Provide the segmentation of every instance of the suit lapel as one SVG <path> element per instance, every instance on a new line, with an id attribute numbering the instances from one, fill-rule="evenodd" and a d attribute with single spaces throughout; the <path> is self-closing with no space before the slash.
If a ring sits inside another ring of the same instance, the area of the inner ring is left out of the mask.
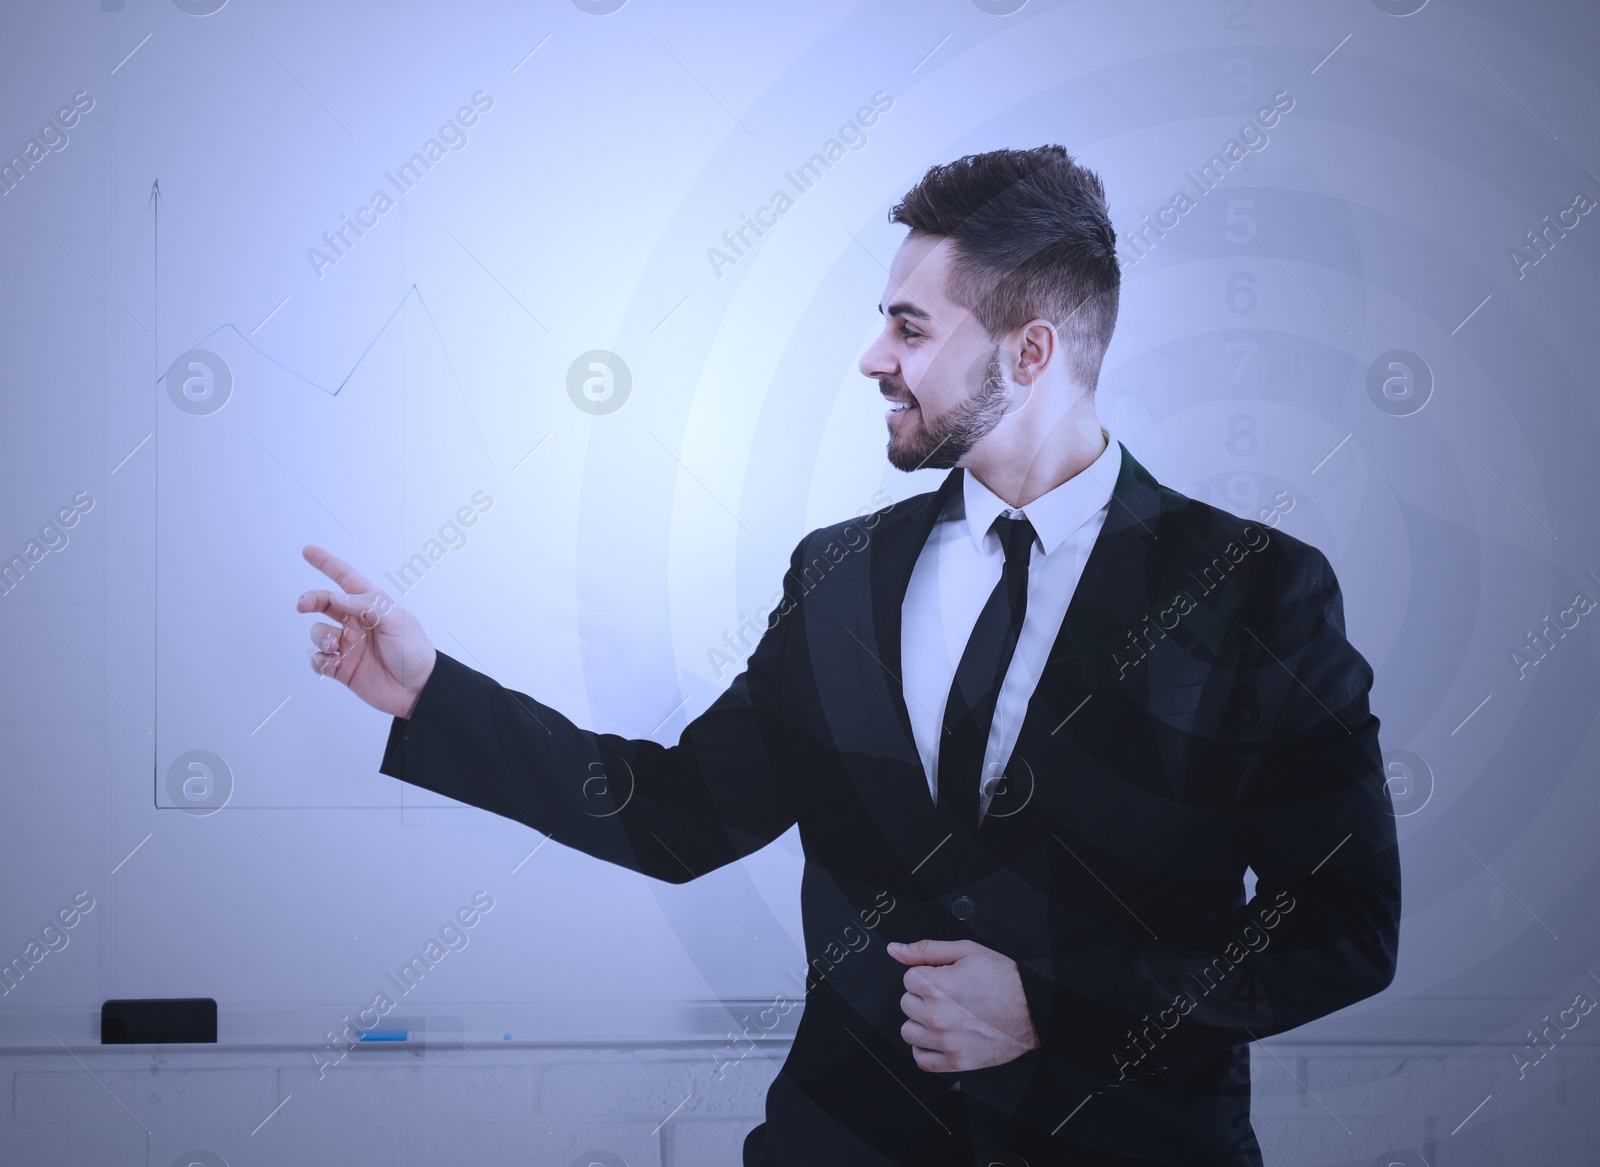
<path id="1" fill-rule="evenodd" d="M 1106 517 L 1052 647 L 1034 696 L 1044 691 L 1045 705 L 1056 704 L 1074 693 L 1104 692 L 1115 685 L 1119 679 L 1113 657 L 1127 644 L 1129 628 L 1149 602 L 1146 584 L 1146 564 L 1160 509 L 1159 485 L 1123 446 L 1121 473 L 1113 490 Z M 1044 715 L 1031 702 L 1028 716 Z"/>
<path id="2" fill-rule="evenodd" d="M 907 501 L 921 505 L 891 512 L 881 523 L 871 556 L 870 595 L 876 654 L 885 671 L 901 731 L 915 754 L 916 750 L 903 686 L 902 642 L 903 604 L 915 563 L 938 518 L 952 495 L 960 489 L 964 471 L 958 468 L 950 471 L 936 491 Z"/>
<path id="3" fill-rule="evenodd" d="M 905 860 L 925 880 L 944 872 L 950 846 L 936 813 L 926 775 L 911 726 L 903 684 L 902 645 L 902 607 L 916 559 L 952 494 L 960 489 L 963 471 L 952 469 L 937 490 L 910 498 L 884 515 L 872 537 L 869 556 L 869 586 L 855 625 L 867 634 L 857 637 L 865 654 L 861 666 L 865 675 L 881 678 L 882 687 L 874 697 L 875 684 L 869 682 L 865 710 L 883 709 L 880 697 L 885 694 L 894 719 L 877 716 L 873 729 L 878 743 L 879 773 L 863 782 L 862 792 L 873 814 Z"/>

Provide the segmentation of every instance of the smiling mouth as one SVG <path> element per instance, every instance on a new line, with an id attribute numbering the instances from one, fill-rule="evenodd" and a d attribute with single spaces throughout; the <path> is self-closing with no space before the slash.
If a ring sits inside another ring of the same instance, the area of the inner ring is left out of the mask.
<path id="1" fill-rule="evenodd" d="M 889 407 L 885 414 L 887 418 L 912 411 L 918 408 L 915 398 L 908 394 L 903 400 L 885 395 L 884 395 Z"/>

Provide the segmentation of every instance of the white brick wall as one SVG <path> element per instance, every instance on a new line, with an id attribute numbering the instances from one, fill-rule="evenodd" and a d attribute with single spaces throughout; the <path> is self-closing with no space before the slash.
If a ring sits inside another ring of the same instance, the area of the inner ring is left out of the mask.
<path id="1" fill-rule="evenodd" d="M 163 1048 L 159 1053 L 79 1047 L 70 1053 L 0 1054 L 0 1167 L 60 1165 L 171 1167 L 186 1152 L 207 1151 L 232 1166 L 291 1164 L 295 1167 L 492 1167 L 499 1164 L 625 1164 L 629 1167 L 737 1166 L 744 1133 L 761 1120 L 764 1095 L 785 1050 L 751 1054 L 717 1077 L 710 1042 L 706 1048 L 529 1049 L 359 1049 L 318 1077 L 306 1051 Z"/>
<path id="2" fill-rule="evenodd" d="M 781 1046 L 760 1050 L 716 1075 L 710 1043 L 703 1047 L 360 1049 L 319 1078 L 304 1050 L 99 1049 L 0 1055 L 0 1166 L 172 1167 L 184 1152 L 206 1151 L 232 1167 L 287 1164 L 293 1167 L 495 1167 L 500 1164 L 570 1166 L 591 1161 L 630 1167 L 738 1167 L 743 1136 L 761 1118 L 764 1093 L 785 1052 Z M 1329 1043 L 1296 1045 L 1279 1040 L 1253 1050 L 1253 1123 L 1270 1167 L 1340 1165 L 1426 1167 L 1560 1166 L 1600 1164 L 1600 1051 L 1589 1045 L 1558 1050 L 1519 1079 L 1507 1048 L 1476 1045 L 1389 1047 Z"/>

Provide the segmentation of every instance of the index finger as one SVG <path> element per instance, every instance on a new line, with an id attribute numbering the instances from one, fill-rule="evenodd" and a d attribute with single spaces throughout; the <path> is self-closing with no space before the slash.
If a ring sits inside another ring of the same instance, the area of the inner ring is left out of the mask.
<path id="1" fill-rule="evenodd" d="M 315 545 L 307 545 L 302 552 L 303 557 L 312 565 L 336 582 L 347 595 L 365 594 L 375 590 L 372 584 L 354 567 L 338 557 Z"/>

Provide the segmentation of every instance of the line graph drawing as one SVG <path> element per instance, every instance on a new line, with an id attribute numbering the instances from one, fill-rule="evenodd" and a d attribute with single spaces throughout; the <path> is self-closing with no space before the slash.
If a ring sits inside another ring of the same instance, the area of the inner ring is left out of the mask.
<path id="1" fill-rule="evenodd" d="M 491 459 L 492 455 L 458 374 L 449 347 L 420 288 L 413 282 L 350 368 L 331 389 L 279 361 L 254 341 L 234 323 L 226 322 L 216 327 L 183 350 L 179 356 L 202 347 L 213 337 L 229 331 L 265 361 L 292 377 L 332 397 L 337 397 L 399 315 L 408 300 L 414 295 L 436 338 L 462 404 L 472 424 L 486 458 Z M 171 368 L 170 363 L 167 370 L 156 377 L 157 386 L 164 382 Z"/>
<path id="2" fill-rule="evenodd" d="M 159 225 L 162 193 L 159 178 L 153 181 L 148 200 L 152 218 L 152 346 L 157 359 L 156 386 L 163 384 L 179 356 L 203 347 L 213 337 L 229 331 L 265 361 L 297 380 L 330 396 L 337 397 L 387 332 L 413 295 L 424 314 L 441 351 L 455 387 L 487 460 L 492 459 L 492 455 L 457 370 L 450 348 L 419 286 L 413 281 L 350 367 L 332 388 L 299 372 L 275 358 L 252 339 L 254 328 L 249 335 L 231 321 L 222 323 L 183 349 L 163 368 L 160 363 L 159 305 L 160 301 L 160 260 Z M 278 302 L 279 308 L 288 297 Z"/>

